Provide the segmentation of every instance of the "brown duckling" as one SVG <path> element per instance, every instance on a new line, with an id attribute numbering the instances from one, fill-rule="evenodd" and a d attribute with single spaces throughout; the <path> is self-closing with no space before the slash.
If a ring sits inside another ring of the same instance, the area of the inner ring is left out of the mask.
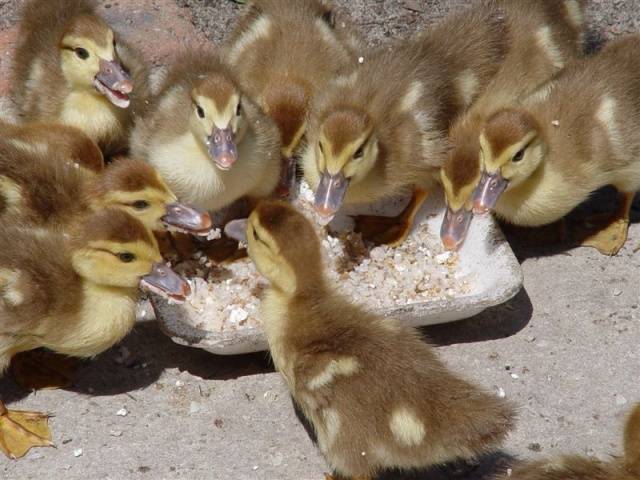
<path id="1" fill-rule="evenodd" d="M 517 2 L 507 1 L 501 3 L 506 15 L 508 30 L 508 52 L 500 68 L 485 90 L 468 110 L 456 120 L 449 132 L 450 150 L 445 164 L 441 171 L 441 177 L 447 201 L 448 209 L 442 225 L 441 237 L 446 249 L 455 250 L 462 244 L 473 215 L 473 194 L 481 178 L 483 167 L 480 160 L 479 136 L 484 122 L 489 115 L 501 107 L 511 103 L 521 96 L 525 96 L 559 72 L 568 63 L 582 56 L 583 48 L 582 42 L 585 30 L 584 17 L 585 2 L 576 0 L 522 0 Z"/>
<path id="2" fill-rule="evenodd" d="M 453 119 L 471 104 L 492 78 L 504 58 L 506 31 L 503 13 L 493 3 L 486 6 L 477 6 L 450 17 L 434 27 L 392 47 L 385 46 L 365 56 L 363 64 L 350 76 L 337 79 L 315 104 L 310 117 L 307 148 L 303 156 L 304 177 L 316 194 L 316 210 L 329 221 L 344 204 L 368 203 L 414 191 L 413 201 L 398 218 L 385 221 L 381 219 L 361 218 L 358 229 L 377 243 L 400 244 L 409 233 L 416 213 L 435 184 L 446 154 L 446 133 Z M 368 228 L 377 226 L 383 231 L 368 233 Z"/>
<path id="3" fill-rule="evenodd" d="M 276 123 L 280 131 L 283 161 L 283 172 L 280 191 L 281 196 L 287 196 L 295 186 L 296 161 L 294 157 L 305 135 L 308 111 L 314 98 L 324 90 L 335 76 L 349 72 L 358 65 L 359 41 L 352 28 L 329 1 L 323 0 L 253 0 L 248 2 L 246 9 L 227 45 L 227 55 L 230 63 L 235 69 L 244 89 Z"/>
<path id="4" fill-rule="evenodd" d="M 139 55 L 123 42 L 96 12 L 95 2 L 88 0 L 29 0 L 24 3 L 20 25 L 19 40 L 14 62 L 14 94 L 20 117 L 25 121 L 58 122 L 79 128 L 98 144 L 107 156 L 125 152 L 128 146 L 128 135 L 133 123 L 133 116 L 142 112 L 148 92 L 148 77 L 146 69 Z"/>
<path id="5" fill-rule="evenodd" d="M 21 148 L 27 152 L 31 152 L 39 149 L 47 152 L 51 151 L 56 152 L 55 157 L 94 172 L 100 172 L 104 167 L 104 157 L 97 144 L 79 129 L 67 125 L 52 123 L 33 123 L 21 125 L 16 125 L 0 120 L 0 141 L 7 141 L 15 147 Z"/>
<path id="6" fill-rule="evenodd" d="M 164 265 L 155 239 L 144 225 L 127 213 L 112 208 L 84 217 L 67 236 L 53 231 L 44 235 L 29 228 L 0 224 L 0 243 L 3 247 L 0 252 L 0 373 L 7 368 L 12 356 L 20 352 L 42 347 L 70 356 L 91 357 L 103 352 L 122 339 L 135 324 L 136 306 L 140 287 L 163 294 L 176 301 L 184 300 L 190 291 L 188 284 Z M 47 415 L 34 413 L 8 412 L 0 400 L 0 450 L 14 458 L 22 456 L 33 446 L 51 445 L 50 438 L 44 435 Z"/>
<path id="7" fill-rule="evenodd" d="M 622 458 L 614 457 L 611 461 L 607 462 L 576 456 L 566 456 L 558 458 L 533 462 L 527 462 L 514 468 L 510 475 L 501 478 L 507 478 L 511 480 L 640 480 L 640 404 L 638 404 L 627 421 L 624 437 L 624 454 Z"/>
<path id="8" fill-rule="evenodd" d="M 604 254 L 615 255 L 626 242 L 630 211 L 635 192 L 640 190 L 640 162 L 637 153 L 640 148 L 640 79 L 637 74 L 640 64 L 640 35 L 630 35 L 612 42 L 593 57 L 575 62 L 561 74 L 520 102 L 496 112 L 488 119 L 480 136 L 480 144 L 486 172 L 473 207 L 480 213 L 491 209 L 500 217 L 515 225 L 535 227 L 550 224 L 562 218 L 602 186 L 613 185 L 624 197 L 621 207 L 605 229 L 586 239 L 583 244 L 595 247 Z"/>
<path id="9" fill-rule="evenodd" d="M 255 199 L 268 197 L 276 189 L 280 171 L 280 147 L 277 128 L 239 88 L 233 74 L 221 58 L 208 52 L 184 53 L 170 70 L 161 90 L 148 114 L 138 122 L 132 138 L 133 153 L 146 160 L 156 168 L 180 200 L 211 211 L 218 210 L 245 196 Z"/>
<path id="10" fill-rule="evenodd" d="M 211 219 L 207 213 L 186 205 L 176 203 L 176 198 L 154 169 L 144 161 L 124 158 L 116 160 L 99 174 L 71 166 L 66 157 L 53 150 L 45 151 L 25 149 L 10 142 L 0 140 L 0 218 L 3 222 L 15 221 L 45 228 L 67 228 L 75 223 L 79 216 L 88 212 L 113 207 L 126 211 L 141 221 L 151 230 L 162 230 L 165 225 L 197 234 L 206 234 L 211 228 Z"/>
<path id="11" fill-rule="evenodd" d="M 257 268 L 271 283 L 261 306 L 263 324 L 275 366 L 285 379 L 295 400 L 316 430 L 319 447 L 333 469 L 338 473 L 349 478 L 367 479 L 384 469 L 404 469 L 419 468 L 460 459 L 469 459 L 497 448 L 513 425 L 515 412 L 509 403 L 486 392 L 447 369 L 417 331 L 394 319 L 371 313 L 347 300 L 332 288 L 323 271 L 320 242 L 310 221 L 293 207 L 283 202 L 263 202 L 251 213 L 245 233 L 248 251 Z M 297 248 L 288 248 L 294 235 Z"/>

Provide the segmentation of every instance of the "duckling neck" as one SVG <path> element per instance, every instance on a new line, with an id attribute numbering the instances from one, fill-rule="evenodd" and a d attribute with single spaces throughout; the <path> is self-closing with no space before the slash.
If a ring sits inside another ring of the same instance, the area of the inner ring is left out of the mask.
<path id="1" fill-rule="evenodd" d="M 137 288 L 114 287 L 97 284 L 86 280 L 83 286 L 82 302 L 75 322 L 70 323 L 68 328 L 58 333 L 58 338 L 52 339 L 51 344 L 46 346 L 58 352 L 69 355 L 81 357 L 89 357 L 94 356 L 108 349 L 125 337 L 135 324 L 138 293 Z"/>

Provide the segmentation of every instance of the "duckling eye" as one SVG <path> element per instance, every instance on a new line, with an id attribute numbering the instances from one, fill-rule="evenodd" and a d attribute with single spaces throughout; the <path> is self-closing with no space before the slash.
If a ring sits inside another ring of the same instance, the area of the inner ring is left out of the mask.
<path id="1" fill-rule="evenodd" d="M 150 204 L 147 201 L 143 200 L 137 200 L 139 201 L 135 201 L 132 205 L 134 209 L 139 210 L 144 210 L 148 208 L 149 208 Z"/>
<path id="2" fill-rule="evenodd" d="M 83 60 L 87 60 L 88 59 L 90 55 L 88 51 L 86 49 L 79 47 L 77 48 L 75 48 L 74 51 L 77 57 Z"/>
<path id="3" fill-rule="evenodd" d="M 335 24 L 336 24 L 335 20 L 335 16 L 333 11 L 330 10 L 325 12 L 322 16 L 323 21 L 331 28 L 335 28 Z"/>
<path id="4" fill-rule="evenodd" d="M 525 149 L 522 149 L 515 154 L 512 160 L 515 163 L 522 161 L 524 157 L 525 153 Z"/>
<path id="5" fill-rule="evenodd" d="M 362 145 L 356 152 L 354 155 L 354 159 L 361 159 L 364 155 L 364 148 Z"/>
<path id="6" fill-rule="evenodd" d="M 321 153 L 324 155 L 324 148 L 322 142 L 319 142 L 318 145 Z"/>
<path id="7" fill-rule="evenodd" d="M 200 118 L 203 119 L 205 118 L 205 112 L 203 108 L 199 105 L 197 105 L 196 108 L 197 113 Z"/>
<path id="8" fill-rule="evenodd" d="M 131 263 L 135 261 L 136 260 L 136 256 L 132 253 L 128 252 L 122 252 L 117 255 L 120 261 L 124 263 Z"/>
<path id="9" fill-rule="evenodd" d="M 237 116 L 240 116 L 242 112 L 242 104 L 240 101 L 237 106 L 236 113 Z"/>

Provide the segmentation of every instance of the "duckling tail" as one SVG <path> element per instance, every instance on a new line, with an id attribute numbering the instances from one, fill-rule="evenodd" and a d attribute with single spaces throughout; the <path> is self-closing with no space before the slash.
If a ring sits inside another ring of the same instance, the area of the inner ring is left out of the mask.
<path id="1" fill-rule="evenodd" d="M 635 476 L 640 479 L 640 403 L 638 403 L 634 409 L 627 423 L 625 431 L 625 458 L 627 469 Z"/>

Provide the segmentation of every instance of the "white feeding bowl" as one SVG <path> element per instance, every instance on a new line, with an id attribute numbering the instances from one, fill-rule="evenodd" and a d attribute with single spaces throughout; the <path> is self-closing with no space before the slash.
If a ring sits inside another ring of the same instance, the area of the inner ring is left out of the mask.
<path id="1" fill-rule="evenodd" d="M 335 265 L 343 251 L 342 242 L 330 236 L 323 243 L 332 283 L 344 294 L 373 311 L 398 318 L 415 327 L 446 323 L 472 317 L 491 307 L 504 303 L 516 295 L 522 287 L 522 272 L 518 262 L 492 216 L 477 216 L 472 223 L 466 242 L 457 254 L 450 254 L 443 249 L 439 237 L 440 228 L 445 210 L 441 192 L 434 192 L 419 214 L 416 227 L 407 241 L 396 249 L 378 246 L 345 270 L 336 271 Z M 194 278 L 195 299 L 182 305 L 170 305 L 161 301 L 152 301 L 162 330 L 178 344 L 204 349 L 215 354 L 232 355 L 267 350 L 267 343 L 261 327 L 257 294 L 266 285 L 248 259 L 233 264 L 217 274 L 214 282 Z M 374 213 L 389 215 L 402 209 L 406 202 L 405 198 L 376 207 L 356 208 L 358 214 Z M 352 222 L 344 215 L 331 223 L 332 228 L 341 231 Z M 302 198 L 309 201 L 309 191 L 303 187 Z M 303 209 L 308 214 L 311 210 L 306 203 Z M 290 243 L 295 249 L 295 237 Z"/>

